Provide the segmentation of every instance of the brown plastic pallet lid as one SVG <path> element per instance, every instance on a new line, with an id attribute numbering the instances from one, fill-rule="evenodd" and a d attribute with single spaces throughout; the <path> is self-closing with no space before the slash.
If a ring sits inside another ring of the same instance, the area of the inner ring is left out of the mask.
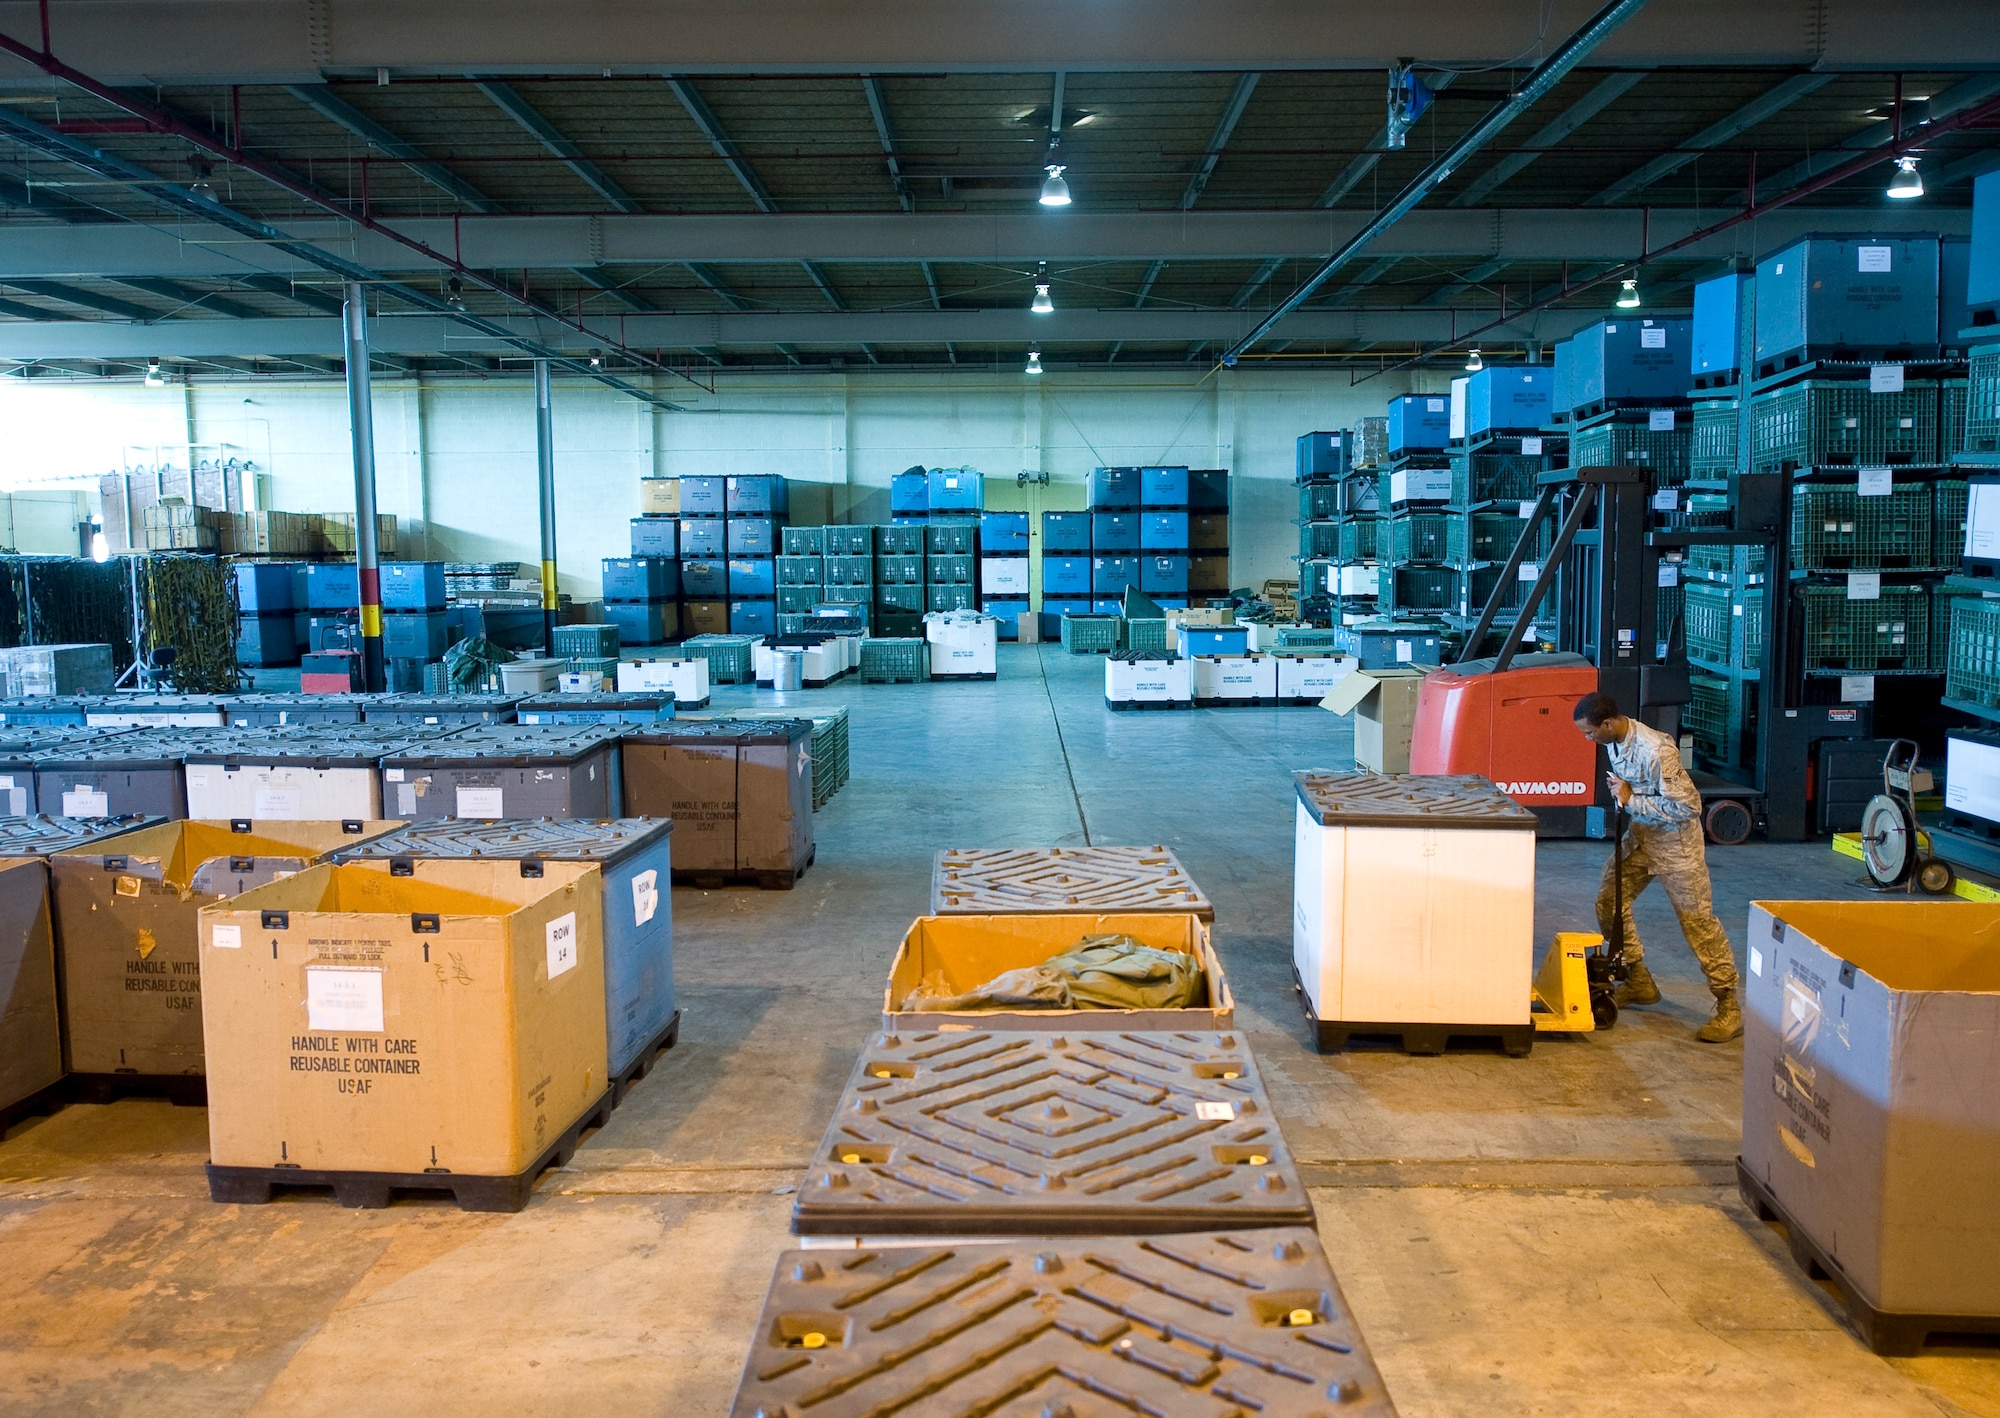
<path id="1" fill-rule="evenodd" d="M 1313 1231 L 1305 1228 L 1194 1233 L 1161 1238 L 1093 1237 L 791 1251 L 780 1256 L 731 1410 L 732 1418 L 844 1418 L 891 1413 L 1069 1414 L 1081 1418 L 1148 1413 L 1183 1418 L 1304 1418 L 1336 1414 L 1389 1418 L 1396 1412 Z"/>
<path id="2" fill-rule="evenodd" d="M 1176 911 L 1192 913 L 1205 920 L 1214 920 L 1213 904 L 1188 875 L 1172 851 L 1164 847 L 1089 847 L 1066 848 L 946 849 L 935 854 L 930 911 L 933 915 Z"/>
<path id="3" fill-rule="evenodd" d="M 1313 1212 L 1241 1033 L 1073 1030 L 1052 1033 L 980 1032 L 877 1034 L 869 1039 L 795 1202 L 792 1227 L 797 1234 L 914 1235 L 1127 1234 L 1313 1224 Z"/>
<path id="4" fill-rule="evenodd" d="M 1293 773 L 1300 801 L 1322 826 L 1349 827 L 1515 829 L 1533 831 L 1537 820 L 1533 813 L 1502 793 L 1490 780 L 1478 775 L 1429 775 L 1307 770 Z"/>

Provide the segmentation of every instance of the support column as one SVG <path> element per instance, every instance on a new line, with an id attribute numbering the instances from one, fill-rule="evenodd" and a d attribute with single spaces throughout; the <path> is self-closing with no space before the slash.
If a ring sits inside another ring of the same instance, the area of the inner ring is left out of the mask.
<path id="1" fill-rule="evenodd" d="M 346 373 L 356 497 L 355 540 L 363 647 L 363 689 L 368 692 L 380 692 L 386 687 L 376 519 L 376 486 L 370 369 L 364 289 L 358 282 L 348 282 L 345 288 L 344 316 Z"/>
<path id="2" fill-rule="evenodd" d="M 547 360 L 536 360 L 534 366 L 536 413 L 541 552 L 541 580 L 545 635 L 544 648 L 547 655 L 554 656 L 558 601 L 553 432 L 549 368 Z"/>

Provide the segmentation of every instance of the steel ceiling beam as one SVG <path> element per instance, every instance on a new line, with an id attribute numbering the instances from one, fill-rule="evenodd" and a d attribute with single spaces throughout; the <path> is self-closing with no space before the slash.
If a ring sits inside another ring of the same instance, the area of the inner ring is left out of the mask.
<path id="1" fill-rule="evenodd" d="M 643 206 L 587 156 L 510 84 L 497 80 L 484 80 L 477 84 L 479 91 L 539 142 L 553 155 L 561 159 L 570 171 L 619 212 L 633 214 L 643 212 Z"/>
<path id="2" fill-rule="evenodd" d="M 1478 288 L 1488 279 L 1513 263 L 1505 258 L 1488 260 L 1459 273 L 1436 291 L 1415 302 L 1419 307 L 1449 306 L 1466 294 Z"/>
<path id="3" fill-rule="evenodd" d="M 886 167 L 901 207 L 906 212 L 915 210 L 914 198 L 907 181 L 902 173 L 893 132 L 889 119 L 886 98 L 879 79 L 864 75 L 861 82 L 874 125 L 885 156 Z"/>
<path id="4" fill-rule="evenodd" d="M 1787 78 L 1762 95 L 1677 145 L 1675 150 L 1662 154 L 1583 202 L 1584 207 L 1607 206 L 1622 201 L 1693 162 L 1706 151 L 1711 150 L 1759 125 L 1831 81 L 1834 76 L 1826 73 L 1806 73 Z"/>
<path id="5" fill-rule="evenodd" d="M 776 201 L 752 166 L 691 82 L 680 77 L 668 77 L 665 82 L 679 100 L 697 128 L 736 178 L 758 210 L 768 214 L 778 210 Z"/>
<path id="6" fill-rule="evenodd" d="M 1886 119 L 1873 123 L 1852 136 L 1758 182 L 1756 200 L 1761 201 L 1798 186 L 1850 158 L 1854 154 L 1893 140 L 1892 120 Z M 1933 122 L 1951 117 L 1967 108 L 2000 96 L 2000 74 L 1980 74 L 1965 78 L 1929 98 L 1921 116 Z M 1905 125 L 1913 125 L 1917 117 L 1913 104 L 1905 115 Z"/>
<path id="7" fill-rule="evenodd" d="M 1284 263 L 1285 258 L 1269 258 L 1261 264 L 1249 279 L 1234 292 L 1227 303 L 1230 309 L 1244 308 L 1266 284 Z"/>
<path id="8" fill-rule="evenodd" d="M 1647 77 L 1641 71 L 1619 71 L 1606 76 L 1553 120 L 1528 139 L 1522 147 L 1531 150 L 1553 149 L 1566 140 L 1592 118 Z M 1456 207 L 1476 206 L 1494 191 L 1544 155 L 1542 151 L 1521 151 L 1505 157 L 1450 201 L 1449 205 Z"/>
<path id="9" fill-rule="evenodd" d="M 502 205 L 427 156 L 420 150 L 337 96 L 323 84 L 287 84 L 284 91 L 327 120 L 399 162 L 470 210 L 484 214 L 504 211 Z"/>
<path id="10" fill-rule="evenodd" d="M 1190 176 L 1179 203 L 1181 210 L 1193 209 L 1231 137 L 1234 129 L 1256 89 L 1260 75 L 1252 72 L 1240 76 L 1225 106 L 1194 173 Z"/>
<path id="11" fill-rule="evenodd" d="M 159 321 L 165 317 L 149 308 L 54 281 L 32 280 L 10 280 L 5 283 L 22 292 L 100 312 L 123 320 L 145 322 Z"/>
<path id="12" fill-rule="evenodd" d="M 947 5 L 920 0 L 606 0 L 552 12 L 544 0 L 426 0 L 418 5 L 370 0 L 50 0 L 55 41 L 79 66 L 117 82 L 147 84 L 310 82 L 328 74 L 372 78 L 381 66 L 397 76 L 648 74 L 890 73 L 1155 72 L 1385 70 L 1401 56 L 1420 55 L 1467 66 L 1517 64 L 1538 42 L 1544 5 L 1529 0 L 1430 0 L 1424 5 L 1330 5 L 1321 0 L 1101 0 L 1082 10 L 1071 0 L 1003 0 Z M 2000 66 L 2000 38 L 1985 0 L 1935 0 L 1888 10 L 1870 0 L 1681 0 L 1643 16 L 1605 45 L 1597 61 L 1616 68 L 1697 65 L 1916 70 L 1947 60 L 1955 67 Z M 0 29 L 24 38 L 38 32 L 37 0 L 8 0 L 0 9 Z M 1581 0 L 1553 0 L 1549 31 L 1560 35 L 1579 25 L 1593 8 Z"/>
<path id="13" fill-rule="evenodd" d="M 212 291 L 205 291 L 176 282 L 157 278 L 132 278 L 119 281 L 121 285 L 187 306 L 192 306 L 233 318 L 265 318 L 263 312 Z"/>
<path id="14" fill-rule="evenodd" d="M 338 298 L 310 287 L 301 287 L 295 282 L 278 275 L 253 274 L 237 278 L 243 286 L 292 301 L 327 314 L 338 315 L 342 309 L 342 301 Z"/>

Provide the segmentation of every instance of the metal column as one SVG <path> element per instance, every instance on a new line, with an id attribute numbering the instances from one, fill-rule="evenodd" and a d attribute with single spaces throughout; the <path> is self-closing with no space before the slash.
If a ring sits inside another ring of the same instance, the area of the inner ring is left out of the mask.
<path id="1" fill-rule="evenodd" d="M 555 632 L 557 621 L 557 557 L 555 513 L 554 457 L 549 367 L 547 360 L 536 360 L 534 366 L 538 455 L 538 478 L 541 548 L 541 586 L 545 634 L 544 650 L 551 658 L 555 653 Z"/>
<path id="2" fill-rule="evenodd" d="M 386 687 L 376 521 L 376 496 L 369 353 L 367 340 L 365 299 L 362 284 L 350 281 L 345 287 L 344 319 L 346 370 L 356 497 L 355 544 L 359 584 L 360 618 L 363 640 L 363 688 L 368 692 L 380 692 Z"/>

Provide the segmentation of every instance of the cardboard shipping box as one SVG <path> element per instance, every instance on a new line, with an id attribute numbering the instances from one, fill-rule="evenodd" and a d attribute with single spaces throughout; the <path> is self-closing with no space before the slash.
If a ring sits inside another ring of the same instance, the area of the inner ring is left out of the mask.
<path id="1" fill-rule="evenodd" d="M 197 919 L 200 908 L 306 868 L 330 851 L 394 829 L 398 822 L 228 822 L 177 820 L 48 857 L 62 988 L 68 1071 L 79 1074 L 199 1075 L 204 1071 Z"/>
<path id="2" fill-rule="evenodd" d="M 1410 750 L 1424 670 L 1416 669 L 1359 669 L 1345 676 L 1321 702 L 1321 707 L 1336 713 L 1355 715 L 1354 754 L 1357 768 L 1380 773 L 1409 773 Z"/>
<path id="3" fill-rule="evenodd" d="M 216 1166 L 509 1176 L 525 1171 L 597 1102 L 607 1086 L 601 880 L 595 865 L 545 862 L 540 876 L 522 876 L 520 862 L 431 862 L 419 880 L 363 865 L 320 865 L 201 912 L 201 961 L 210 1056 L 209 1119 L 212 1161 Z"/>
<path id="4" fill-rule="evenodd" d="M 1988 1317 L 2000 1314 L 2000 1054 L 2000 905 L 1911 901 L 1752 902 L 1742 978 L 1744 1022 L 1742 1165 L 1875 1310 L 1902 1314 Z"/>

